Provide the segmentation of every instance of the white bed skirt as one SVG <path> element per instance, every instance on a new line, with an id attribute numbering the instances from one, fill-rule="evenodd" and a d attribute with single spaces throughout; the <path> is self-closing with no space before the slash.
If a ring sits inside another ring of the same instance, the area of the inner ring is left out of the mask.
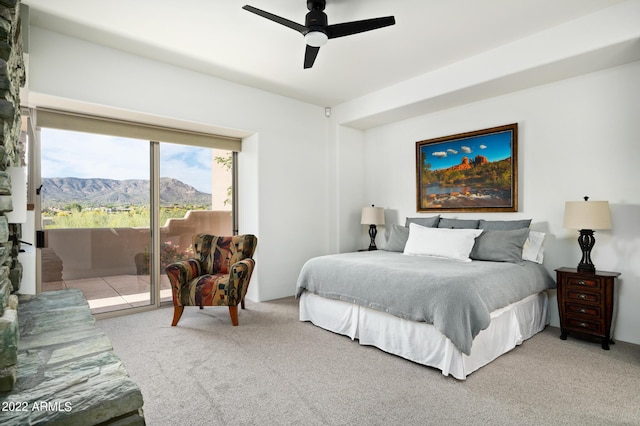
<path id="1" fill-rule="evenodd" d="M 300 321 L 309 321 L 321 328 L 359 340 L 360 344 L 374 346 L 384 351 L 418 363 L 440 369 L 445 376 L 451 375 L 463 381 L 469 374 L 492 361 L 542 330 L 548 323 L 548 297 L 546 291 L 536 294 L 491 313 L 491 322 L 488 328 L 480 332 L 474 339 L 470 357 L 464 354 L 454 346 L 452 342 L 430 324 L 402 319 L 389 314 L 341 301 L 322 297 L 305 291 L 300 297 L 299 310 Z"/>

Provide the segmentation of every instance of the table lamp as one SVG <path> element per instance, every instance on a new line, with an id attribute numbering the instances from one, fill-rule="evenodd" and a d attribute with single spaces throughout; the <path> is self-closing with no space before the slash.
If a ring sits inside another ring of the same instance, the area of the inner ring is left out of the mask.
<path id="1" fill-rule="evenodd" d="M 608 201 L 588 201 L 589 197 L 585 196 L 583 201 L 570 201 L 565 203 L 564 218 L 564 227 L 570 229 L 575 229 L 579 230 L 578 242 L 582 252 L 582 258 L 577 268 L 578 272 L 595 273 L 596 269 L 591 260 L 590 254 L 595 242 L 594 229 L 611 229 L 611 218 Z"/>
<path id="2" fill-rule="evenodd" d="M 384 209 L 380 207 L 376 207 L 372 204 L 371 207 L 364 207 L 362 210 L 361 220 L 361 224 L 370 225 L 369 229 L 370 243 L 368 250 L 370 251 L 377 250 L 375 243 L 375 239 L 377 232 L 376 225 L 385 225 L 384 213 Z"/>

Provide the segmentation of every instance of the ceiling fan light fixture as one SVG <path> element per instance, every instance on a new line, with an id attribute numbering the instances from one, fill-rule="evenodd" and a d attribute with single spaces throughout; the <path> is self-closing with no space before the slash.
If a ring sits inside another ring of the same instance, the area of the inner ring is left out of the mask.
<path id="1" fill-rule="evenodd" d="M 308 12 L 305 16 L 305 24 L 303 25 L 282 17 L 248 5 L 242 6 L 243 9 L 281 25 L 294 30 L 304 36 L 306 46 L 304 60 L 304 69 L 311 68 L 319 52 L 319 48 L 327 43 L 330 38 L 337 38 L 374 30 L 395 24 L 395 18 L 391 16 L 354 21 L 341 23 L 329 26 L 327 16 L 323 11 L 325 8 L 327 0 L 306 0 Z"/>
<path id="2" fill-rule="evenodd" d="M 312 47 L 320 47 L 327 43 L 328 37 L 324 32 L 318 31 L 311 31 L 307 33 L 304 36 L 306 44 Z"/>

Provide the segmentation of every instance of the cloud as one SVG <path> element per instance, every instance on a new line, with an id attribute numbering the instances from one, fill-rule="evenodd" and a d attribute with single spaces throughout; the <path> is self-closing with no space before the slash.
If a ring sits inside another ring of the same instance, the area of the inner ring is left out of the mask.
<path id="1" fill-rule="evenodd" d="M 202 192 L 211 193 L 212 171 L 211 173 L 212 159 L 211 149 L 170 144 L 161 144 L 161 154 L 160 175 L 163 177 L 170 177 L 175 178 L 194 187 Z"/>
<path id="2" fill-rule="evenodd" d="M 471 153 L 472 151 L 470 147 L 466 146 L 462 146 L 461 149 L 464 153 Z"/>
<path id="3" fill-rule="evenodd" d="M 62 177 L 97 178 L 123 180 L 130 179 L 141 179 L 148 180 L 150 176 L 150 145 L 148 141 L 107 136 L 63 131 L 43 128 L 41 135 L 41 173 L 43 177 Z M 212 179 L 211 175 L 212 159 L 211 149 L 166 143 L 160 143 L 160 175 L 177 179 L 205 193 L 212 193 Z"/>
<path id="4" fill-rule="evenodd" d="M 441 151 L 437 152 L 433 152 L 432 155 L 433 156 L 440 158 L 446 158 L 447 156 L 447 152 Z"/>
<path id="5" fill-rule="evenodd" d="M 483 144 L 478 147 L 481 149 L 486 149 L 487 147 L 487 146 Z"/>
<path id="6" fill-rule="evenodd" d="M 48 129 L 43 129 L 41 135 L 41 173 L 43 177 L 67 177 L 121 179 L 149 179 L 149 142 L 101 135 L 87 134 Z"/>
<path id="7" fill-rule="evenodd" d="M 447 153 L 454 155 L 458 153 L 458 151 L 450 148 L 448 150 L 447 148 Z"/>

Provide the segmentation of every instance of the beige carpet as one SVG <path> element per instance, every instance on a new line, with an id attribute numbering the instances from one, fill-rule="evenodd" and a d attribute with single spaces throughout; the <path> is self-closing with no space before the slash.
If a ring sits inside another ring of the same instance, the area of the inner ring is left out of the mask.
<path id="1" fill-rule="evenodd" d="M 288 298 L 264 303 L 247 303 L 247 309 L 239 312 L 239 327 L 231 326 L 227 308 L 186 308 L 178 327 L 170 327 L 172 308 L 98 321 L 98 326 L 104 329 L 132 377 L 143 392 L 145 416 L 148 425 L 425 425 L 429 424 L 494 425 L 581 425 L 640 424 L 640 346 L 619 342 L 604 352 L 599 344 L 571 338 L 561 342 L 558 329 L 549 327 L 520 346 L 469 376 L 465 382 L 445 377 L 437 370 L 416 364 L 299 321 L 297 300 Z"/>

